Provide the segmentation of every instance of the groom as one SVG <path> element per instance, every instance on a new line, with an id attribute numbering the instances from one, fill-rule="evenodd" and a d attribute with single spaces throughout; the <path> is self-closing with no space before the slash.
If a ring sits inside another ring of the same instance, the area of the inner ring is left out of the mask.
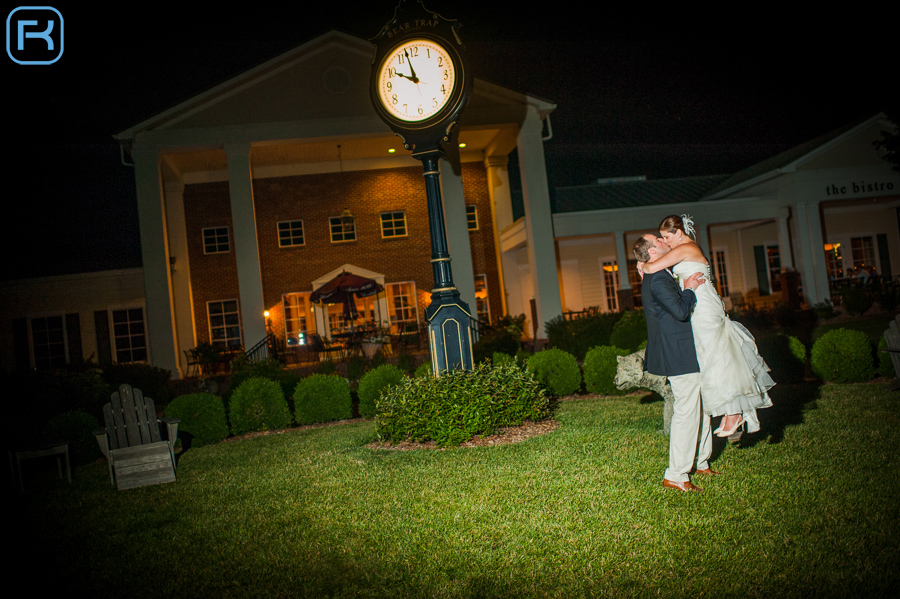
<path id="1" fill-rule="evenodd" d="M 642 286 L 642 301 L 648 329 L 648 338 L 643 369 L 653 374 L 667 376 L 675 398 L 670 437 L 669 462 L 662 486 L 687 492 L 703 490 L 690 482 L 689 474 L 696 463 L 697 472 L 704 474 L 719 474 L 709 468 L 708 462 L 712 447 L 709 417 L 704 414 L 701 408 L 699 369 L 690 322 L 691 312 L 696 300 L 694 291 L 703 281 L 699 272 L 686 278 L 684 291 L 668 270 L 661 270 L 656 273 L 644 274 Z M 665 241 L 647 233 L 636 241 L 633 247 L 634 254 L 640 262 L 652 262 L 669 252 L 669 248 Z"/>

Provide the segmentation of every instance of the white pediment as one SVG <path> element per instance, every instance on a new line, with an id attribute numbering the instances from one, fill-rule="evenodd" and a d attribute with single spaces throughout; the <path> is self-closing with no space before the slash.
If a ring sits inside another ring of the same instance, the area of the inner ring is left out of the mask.
<path id="1" fill-rule="evenodd" d="M 224 128 L 231 128 L 257 124 L 375 116 L 369 95 L 369 79 L 375 46 L 364 40 L 334 30 L 227 81 L 119 134 L 118 138 L 129 138 L 143 131 Z"/>
<path id="2" fill-rule="evenodd" d="M 874 141 L 882 139 L 881 133 L 893 130 L 894 126 L 885 115 L 881 114 L 825 144 L 796 163 L 797 170 L 816 170 L 855 167 L 890 167 L 881 156 L 881 152 L 873 145 Z"/>

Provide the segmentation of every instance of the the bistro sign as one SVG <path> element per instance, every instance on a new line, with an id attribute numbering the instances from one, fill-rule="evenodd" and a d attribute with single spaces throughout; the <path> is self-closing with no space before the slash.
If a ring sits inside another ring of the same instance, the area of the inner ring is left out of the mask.
<path id="1" fill-rule="evenodd" d="M 826 195 L 831 197 L 842 196 L 848 196 L 881 192 L 892 192 L 895 188 L 894 182 L 890 181 L 867 181 L 861 180 L 848 183 L 840 183 L 842 184 L 832 183 L 826 185 Z"/>

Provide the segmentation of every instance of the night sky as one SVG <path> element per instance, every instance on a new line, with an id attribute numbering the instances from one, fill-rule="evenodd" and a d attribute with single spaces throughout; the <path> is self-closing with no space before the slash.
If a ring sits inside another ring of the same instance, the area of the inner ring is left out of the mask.
<path id="1" fill-rule="evenodd" d="M 795 14 L 758 5 L 730 5 L 730 13 L 654 11 L 647 6 L 626 9 L 597 5 L 576 11 L 569 2 L 543 12 L 526 10 L 520 3 L 427 0 L 426 7 L 463 23 L 461 33 L 477 77 L 553 101 L 559 106 L 551 117 L 554 138 L 545 145 L 551 186 L 584 184 L 603 177 L 642 175 L 655 178 L 731 173 L 846 124 L 897 106 L 897 66 L 896 49 L 897 21 L 880 14 Z M 392 14 L 395 0 L 338 4 L 295 2 L 295 6 L 252 4 L 233 10 L 224 5 L 159 2 L 109 10 L 77 3 L 54 3 L 65 19 L 64 55 L 54 66 L 21 66 L 3 57 L 2 87 L 6 102 L 7 152 L 4 167 L 3 263 L 0 280 L 141 265 L 133 171 L 122 164 L 112 135 L 324 32 L 334 28 L 369 39 Z M 18 6 L 6 3 L 4 16 Z"/>

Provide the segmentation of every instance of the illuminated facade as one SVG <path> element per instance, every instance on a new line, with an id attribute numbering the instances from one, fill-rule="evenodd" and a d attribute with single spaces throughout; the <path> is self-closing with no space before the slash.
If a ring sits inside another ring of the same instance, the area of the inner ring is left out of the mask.
<path id="1" fill-rule="evenodd" d="M 697 226 L 698 240 L 706 255 L 711 258 L 720 293 L 727 305 L 744 301 L 768 306 L 782 299 L 782 272 L 797 272 L 804 301 L 809 305 L 830 300 L 830 284 L 859 272 L 860 267 L 893 279 L 900 275 L 900 177 L 871 144 L 894 127 L 882 113 L 811 141 L 733 175 L 650 181 L 634 178 L 604 181 L 592 186 L 556 189 L 553 217 L 562 286 L 562 302 L 566 311 L 578 311 L 594 305 L 604 310 L 619 308 L 633 297 L 640 303 L 639 286 L 630 247 L 639 236 L 652 230 L 669 214 L 691 214 Z"/>
<path id="2" fill-rule="evenodd" d="M 325 338 L 342 325 L 342 315 L 310 303 L 308 294 L 343 270 L 378 280 L 387 292 L 358 303 L 360 313 L 395 330 L 422 322 L 432 286 L 430 242 L 422 167 L 374 113 L 368 89 L 373 48 L 367 41 L 332 31 L 115 136 L 134 160 L 142 245 L 149 349 L 153 364 L 184 373 L 184 351 L 204 342 L 249 347 L 267 336 L 266 310 L 270 311 L 270 327 L 289 344 L 300 343 L 313 330 Z M 455 282 L 464 301 L 484 315 L 531 313 L 530 299 L 534 298 L 540 323 L 561 313 L 543 147 L 543 122 L 556 105 L 478 80 L 460 124 L 459 148 L 441 163 L 442 194 Z M 513 221 L 507 160 L 513 150 L 518 154 L 525 208 L 524 218 Z M 524 251 L 526 267 L 518 265 Z"/>

